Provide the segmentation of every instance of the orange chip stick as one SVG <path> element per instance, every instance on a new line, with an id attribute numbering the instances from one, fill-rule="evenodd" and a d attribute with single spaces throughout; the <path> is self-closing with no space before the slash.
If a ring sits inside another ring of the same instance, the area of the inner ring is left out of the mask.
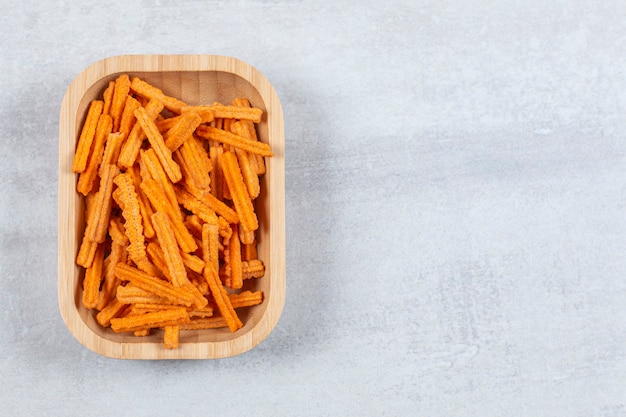
<path id="1" fill-rule="evenodd" d="M 99 118 L 94 139 L 93 148 L 89 157 L 85 170 L 79 175 L 79 179 L 77 185 L 77 191 L 86 196 L 92 189 L 94 185 L 102 158 L 103 156 L 104 146 L 109 133 L 111 133 L 112 124 L 111 117 L 107 115 L 101 115 Z"/>
<path id="2" fill-rule="evenodd" d="M 125 304 L 149 303 L 156 304 L 162 304 L 171 305 L 180 303 L 173 303 L 165 297 L 161 297 L 130 284 L 125 285 L 127 286 L 118 286 L 116 293 L 116 298 L 121 302 Z"/>
<path id="3" fill-rule="evenodd" d="M 83 305 L 88 309 L 96 307 L 100 285 L 102 279 L 102 275 L 104 251 L 104 245 L 99 244 L 94 259 L 91 266 L 86 271 L 83 283 L 83 298 L 82 296 Z"/>
<path id="4" fill-rule="evenodd" d="M 229 294 L 230 301 L 234 308 L 238 308 L 247 307 L 260 304 L 263 299 L 263 291 L 254 291 L 254 292 L 247 290 L 239 293 Z"/>
<path id="5" fill-rule="evenodd" d="M 262 110 L 258 108 L 234 106 L 231 106 L 215 103 L 209 106 L 195 106 L 191 108 L 197 112 L 208 110 L 212 112 L 215 118 L 232 119 L 240 119 L 249 120 L 255 123 L 260 123 L 263 112 Z"/>
<path id="6" fill-rule="evenodd" d="M 193 295 L 194 299 L 193 306 L 196 308 L 201 309 L 207 306 L 209 302 L 207 298 L 204 297 L 202 293 L 193 283 L 189 282 L 184 286 L 184 287 L 188 289 Z"/>
<path id="7" fill-rule="evenodd" d="M 238 229 L 239 238 L 242 244 L 253 244 L 255 241 L 255 231 L 246 231 L 242 228 Z"/>
<path id="8" fill-rule="evenodd" d="M 242 249 L 242 260 L 248 261 L 253 260 L 258 258 L 257 250 L 256 245 L 256 238 L 253 243 L 249 244 L 243 244 Z"/>
<path id="9" fill-rule="evenodd" d="M 154 242 L 149 242 L 146 248 L 147 253 L 150 258 L 155 265 L 160 271 L 163 275 L 168 281 L 173 282 L 162 250 L 158 243 Z"/>
<path id="10" fill-rule="evenodd" d="M 123 108 L 130 90 L 130 80 L 128 74 L 121 74 L 115 81 L 114 91 L 111 103 L 110 114 L 113 121 L 113 132 L 118 132 L 120 124 Z"/>
<path id="11" fill-rule="evenodd" d="M 81 266 L 85 268 L 89 268 L 93 262 L 98 245 L 98 243 L 92 241 L 86 238 L 83 238 L 79 251 L 77 255 L 76 263 Z"/>
<path id="12" fill-rule="evenodd" d="M 98 173 L 101 178 L 103 175 L 103 167 L 107 165 L 112 164 L 116 165 L 123 139 L 123 134 L 118 132 L 116 133 L 109 133 L 105 144 L 103 157 L 100 165 Z"/>
<path id="13" fill-rule="evenodd" d="M 220 202 L 223 198 L 223 175 L 220 162 L 220 159 L 224 149 L 220 146 L 209 146 L 209 155 L 211 164 L 210 177 L 210 181 L 211 187 L 210 191 Z"/>
<path id="14" fill-rule="evenodd" d="M 192 112 L 200 116 L 202 124 L 213 122 L 215 118 L 212 111 L 206 107 L 194 106 L 189 106 L 181 108 L 182 114 Z"/>
<path id="15" fill-rule="evenodd" d="M 164 170 L 172 182 L 175 183 L 182 179 L 182 174 L 179 166 L 172 158 L 172 154 L 165 144 L 162 136 L 159 132 L 154 121 L 150 117 L 144 108 L 141 107 L 135 110 L 135 116 L 142 129 L 146 135 L 160 162 Z"/>
<path id="16" fill-rule="evenodd" d="M 222 166 L 225 179 L 230 191 L 233 202 L 241 224 L 245 231 L 252 231 L 258 229 L 258 220 L 254 208 L 243 179 L 238 163 L 237 158 L 233 152 L 225 152 L 222 156 Z"/>
<path id="17" fill-rule="evenodd" d="M 228 250 L 228 265 L 230 269 L 229 281 L 231 289 L 240 289 L 243 285 L 243 276 L 241 254 L 241 245 L 237 230 L 238 225 L 233 225 L 233 233 L 229 241 Z"/>
<path id="18" fill-rule="evenodd" d="M 173 325 L 169 326 L 164 326 L 164 348 L 169 349 L 174 349 L 178 347 L 179 343 L 179 325 Z"/>
<path id="19" fill-rule="evenodd" d="M 122 147 L 118 160 L 118 165 L 122 168 L 129 168 L 134 164 L 138 156 L 143 141 L 146 137 L 139 123 L 135 123 L 127 137 L 127 138 Z M 145 106 L 146 113 L 153 119 L 163 110 L 163 103 L 157 99 L 151 99 Z"/>
<path id="20" fill-rule="evenodd" d="M 128 137 L 135 123 L 134 111 L 142 105 L 133 96 L 128 95 L 125 102 L 124 107 L 122 112 L 118 129 L 119 132 L 122 133 L 124 138 Z"/>
<path id="21" fill-rule="evenodd" d="M 209 225 L 206 223 L 203 227 L 203 236 L 202 240 L 203 246 L 203 255 L 205 263 L 205 267 L 203 273 L 215 302 L 222 315 L 226 321 L 231 332 L 234 332 L 243 326 L 243 323 L 241 322 L 228 298 L 228 294 L 221 282 L 218 275 L 218 271 L 214 267 L 214 265 L 209 258 L 210 254 Z"/>
<path id="22" fill-rule="evenodd" d="M 179 326 L 180 330 L 191 330 L 212 329 L 216 329 L 221 328 L 228 327 L 227 323 L 224 317 L 220 316 L 211 317 L 191 319 L 188 323 L 180 324 Z"/>
<path id="23" fill-rule="evenodd" d="M 201 274 L 203 270 L 204 266 L 204 262 L 202 259 L 195 255 L 181 251 L 180 252 L 181 256 L 184 264 L 186 268 L 190 269 L 190 270 Z"/>
<path id="24" fill-rule="evenodd" d="M 246 151 L 264 156 L 274 156 L 268 144 L 259 141 L 254 142 L 245 138 L 224 130 L 215 128 L 207 125 L 200 125 L 196 130 L 196 134 L 202 138 L 212 140 L 229 145 L 240 148 Z"/>
<path id="25" fill-rule="evenodd" d="M 142 192 L 138 192 L 138 200 L 140 207 L 140 211 L 142 218 L 145 238 L 151 239 L 155 234 L 151 218 L 153 211 L 152 207 L 146 195 Z M 139 171 L 139 167 L 136 165 L 131 166 L 133 167 L 128 168 L 127 173 L 129 173 L 133 179 L 133 182 L 136 190 L 141 190 L 140 186 L 141 182 L 141 177 Z"/>
<path id="26" fill-rule="evenodd" d="M 240 222 L 240 218 L 237 212 L 211 194 L 212 193 L 206 193 L 202 195 L 194 195 L 188 190 L 184 190 L 179 187 L 175 189 L 177 200 L 188 210 L 193 212 L 200 217 L 199 213 L 205 210 L 199 203 L 203 205 L 207 208 L 221 216 L 229 222 L 235 224 Z M 201 218 L 206 222 L 211 221 L 208 217 Z M 198 210 L 197 214 L 194 210 Z"/>
<path id="27" fill-rule="evenodd" d="M 122 312 L 128 305 L 123 303 L 116 299 L 114 299 L 96 315 L 96 319 L 99 324 L 104 327 L 109 327 L 111 319 L 119 316 Z"/>
<path id="28" fill-rule="evenodd" d="M 100 182 L 100 187 L 94 200 L 94 204 L 92 208 L 93 214 L 89 220 L 85 232 L 85 236 L 90 240 L 97 243 L 104 242 L 109 222 L 112 204 L 112 197 L 114 178 L 120 173 L 116 165 L 104 165 L 103 171 L 103 175 Z"/>
<path id="29" fill-rule="evenodd" d="M 154 328 L 188 322 L 189 320 L 186 309 L 181 307 L 173 307 L 173 308 L 145 314 L 128 316 L 120 318 L 114 318 L 110 320 L 111 329 L 115 332 L 119 333 L 124 332 L 129 332 L 137 330 L 142 330 L 146 328 Z"/>
<path id="30" fill-rule="evenodd" d="M 124 206 L 122 210 L 122 214 L 125 220 L 125 230 L 130 243 L 128 249 L 128 254 L 133 261 L 138 264 L 146 259 L 145 244 L 145 237 L 143 233 L 142 219 L 138 199 L 137 193 L 135 189 L 133 179 L 129 173 L 118 174 L 114 181 L 120 191 L 120 197 Z"/>
<path id="31" fill-rule="evenodd" d="M 157 99 L 163 102 L 167 109 L 177 114 L 180 114 L 183 108 L 188 105 L 182 101 L 170 96 L 165 95 L 162 90 L 134 76 L 131 81 L 131 89 L 140 95 L 152 99 Z"/>
<path id="32" fill-rule="evenodd" d="M 170 283 L 148 274 L 136 268 L 123 264 L 118 264 L 115 268 L 115 274 L 121 281 L 129 281 L 138 287 L 160 297 L 169 299 L 172 303 L 190 306 L 194 303 L 194 296 L 187 288 L 181 287 L 175 287 Z"/>
<path id="33" fill-rule="evenodd" d="M 186 271 L 173 230 L 173 226 L 169 217 L 166 213 L 158 211 L 152 215 L 152 222 L 164 256 L 171 279 L 172 283 L 175 287 L 182 287 L 189 282 Z"/>
<path id="34" fill-rule="evenodd" d="M 260 192 L 260 187 L 259 178 L 257 172 L 257 164 L 253 154 L 251 154 L 239 148 L 235 148 L 235 152 L 237 157 L 244 181 L 248 190 L 251 199 L 257 198 Z M 231 131 L 236 134 L 243 137 L 249 138 L 248 128 L 241 122 L 237 121 L 231 125 Z"/>
<path id="35" fill-rule="evenodd" d="M 126 254 L 126 247 L 114 241 L 111 244 L 111 252 L 104 261 L 103 274 L 103 281 L 101 287 L 99 299 L 96 308 L 100 310 L 106 306 L 115 295 L 115 287 L 119 282 L 114 274 L 114 266 L 121 262 L 125 262 Z"/>
<path id="36" fill-rule="evenodd" d="M 242 271 L 243 279 L 258 278 L 263 277 L 264 273 L 265 273 L 265 269 L 264 265 L 262 261 L 258 259 L 252 259 L 250 260 L 242 261 Z"/>
<path id="37" fill-rule="evenodd" d="M 178 205 L 173 185 L 169 180 L 162 166 L 154 149 L 151 148 L 140 152 L 140 167 L 142 170 L 142 177 L 145 181 L 149 177 L 153 179 L 158 185 L 164 194 L 171 207 L 172 211 L 170 214 L 174 214 L 174 210 Z M 181 215 L 179 210 L 177 215 Z"/>
<path id="38" fill-rule="evenodd" d="M 209 173 L 211 168 L 206 163 L 205 158 L 207 159 L 206 152 L 201 146 L 196 143 L 196 139 L 192 136 L 189 136 L 178 149 L 175 154 L 178 158 L 179 161 L 185 164 L 189 178 L 196 188 L 203 190 L 208 190 L 210 182 L 210 177 Z"/>
<path id="39" fill-rule="evenodd" d="M 162 136 L 165 141 L 165 146 L 172 152 L 179 148 L 187 138 L 191 137 L 196 128 L 202 123 L 202 119 L 198 114 L 191 112 L 183 114 L 177 122 Z"/>
<path id="40" fill-rule="evenodd" d="M 151 179 L 144 179 L 141 184 L 141 189 L 148 198 L 156 211 L 160 211 L 167 214 L 171 221 L 174 234 L 179 247 L 183 251 L 187 253 L 194 252 L 198 247 L 193 236 L 185 226 L 179 207 L 172 208 L 156 182 Z"/>
<path id="41" fill-rule="evenodd" d="M 102 114 L 106 114 L 110 115 L 110 109 L 115 86 L 115 81 L 111 80 L 108 84 L 107 88 L 104 90 L 103 95 L 104 106 L 103 107 Z"/>
<path id="42" fill-rule="evenodd" d="M 85 121 L 79 137 L 73 162 L 72 167 L 72 171 L 76 173 L 82 173 L 86 168 L 92 145 L 95 136 L 96 128 L 99 118 L 102 113 L 104 103 L 100 99 L 91 101 Z"/>

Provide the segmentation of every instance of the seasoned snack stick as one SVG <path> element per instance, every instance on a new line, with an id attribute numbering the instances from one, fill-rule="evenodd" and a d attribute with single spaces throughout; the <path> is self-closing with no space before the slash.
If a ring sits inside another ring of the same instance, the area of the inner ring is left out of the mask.
<path id="1" fill-rule="evenodd" d="M 128 316 L 121 318 L 114 318 L 110 320 L 110 323 L 112 330 L 118 333 L 145 329 L 146 328 L 156 328 L 171 325 L 175 325 L 179 323 L 185 323 L 189 321 L 186 309 L 182 307 L 174 307 L 170 309 L 156 312 L 132 316 Z"/>
<path id="2" fill-rule="evenodd" d="M 245 231 L 253 231 L 258 229 L 258 220 L 254 208 L 243 179 L 238 163 L 237 158 L 233 152 L 225 152 L 222 156 L 222 164 L 225 180 L 228 185 L 235 208 L 240 220 L 241 225 Z"/>
<path id="3" fill-rule="evenodd" d="M 128 74 L 121 74 L 115 81 L 113 94 L 111 102 L 110 115 L 113 121 L 113 131 L 118 133 L 122 114 L 130 88 L 130 80 Z"/>
<path id="4" fill-rule="evenodd" d="M 135 189 L 133 179 L 129 173 L 124 173 L 117 176 L 114 181 L 120 191 L 120 198 L 123 203 L 122 214 L 126 221 L 124 225 L 126 234 L 130 242 L 128 249 L 128 253 L 131 259 L 138 265 L 146 261 L 145 242 L 145 237 L 143 233 L 142 219 L 139 204 L 137 193 Z"/>
<path id="5" fill-rule="evenodd" d="M 167 147 L 153 120 L 143 107 L 138 107 L 134 113 L 137 121 L 146 135 L 162 166 L 172 183 L 176 183 L 182 179 L 182 174 L 179 166 L 172 158 L 172 153 Z"/>
<path id="6" fill-rule="evenodd" d="M 258 108 L 234 106 L 224 105 L 219 103 L 215 103 L 208 106 L 190 106 L 182 108 L 182 113 L 190 111 L 199 113 L 209 111 L 212 113 L 214 118 L 233 119 L 238 119 L 249 120 L 255 123 L 260 123 L 263 112 L 263 110 Z"/>
<path id="7" fill-rule="evenodd" d="M 182 101 L 170 96 L 165 95 L 162 90 L 134 76 L 131 80 L 131 89 L 140 95 L 152 99 L 157 99 L 162 102 L 167 109 L 177 114 L 181 113 L 183 107 L 188 105 Z"/>
<path id="8" fill-rule="evenodd" d="M 139 123 L 135 123 L 122 146 L 118 160 L 118 166 L 121 168 L 130 168 L 134 164 L 138 157 L 143 141 L 146 137 Z M 146 104 L 145 109 L 150 118 L 154 120 L 163 109 L 163 103 L 157 99 L 152 99 Z"/>
<path id="9" fill-rule="evenodd" d="M 203 274 L 207 282 L 214 300 L 223 317 L 224 317 L 231 332 L 235 332 L 244 325 L 243 324 L 231 304 L 227 292 L 223 286 L 218 276 L 218 271 L 216 271 L 209 257 L 210 251 L 209 244 L 209 225 L 205 224 L 203 228 L 203 237 L 202 241 L 203 245 L 203 253 L 205 264 Z"/>
<path id="10" fill-rule="evenodd" d="M 190 306 L 194 303 L 194 295 L 186 288 L 178 288 L 167 282 L 153 276 L 151 276 L 136 268 L 123 264 L 118 264 L 115 268 L 115 274 L 121 281 L 129 281 L 138 287 L 160 297 L 166 298 L 175 304 Z"/>
<path id="11" fill-rule="evenodd" d="M 95 307 L 97 303 L 99 289 L 102 277 L 104 250 L 104 245 L 102 244 L 98 246 L 92 265 L 87 269 L 83 283 L 83 294 L 82 301 L 84 306 L 89 309 Z"/>
<path id="12" fill-rule="evenodd" d="M 78 192 L 86 196 L 93 188 L 102 159 L 104 150 L 104 146 L 107 138 L 112 129 L 112 121 L 110 116 L 106 115 L 101 115 L 98 121 L 92 148 L 85 170 L 79 175 L 79 179 L 76 187 Z"/>
<path id="13" fill-rule="evenodd" d="M 72 166 L 72 171 L 76 173 L 82 173 L 86 168 L 87 163 L 91 148 L 94 138 L 99 118 L 102 113 L 104 104 L 102 100 L 93 100 L 90 104 L 86 119 L 80 134 Z"/>
<path id="14" fill-rule="evenodd" d="M 197 135 L 202 138 L 212 140 L 229 145 L 240 148 L 246 151 L 264 156 L 274 156 L 268 144 L 261 142 L 254 142 L 245 138 L 224 130 L 215 128 L 207 125 L 200 125 L 196 130 Z"/>
<path id="15" fill-rule="evenodd" d="M 178 247 L 170 218 L 166 213 L 158 211 L 152 215 L 152 222 L 158 238 L 172 283 L 176 287 L 183 287 L 189 282 L 183 260 Z"/>
<path id="16" fill-rule="evenodd" d="M 241 136 L 246 137 L 253 141 L 258 141 L 255 126 L 253 122 L 249 120 L 240 120 L 248 130 L 247 134 Z M 263 175 L 266 171 L 265 162 L 262 156 L 257 154 L 250 154 L 249 156 L 256 161 L 256 165 L 257 175 Z M 245 98 L 238 98 L 233 100 L 231 104 L 234 106 L 247 107 L 251 107 L 249 100 Z"/>
<path id="17" fill-rule="evenodd" d="M 178 324 L 176 325 L 169 325 L 164 327 L 164 348 L 169 349 L 174 349 L 178 347 L 179 343 L 179 333 L 180 329 Z"/>
<path id="18" fill-rule="evenodd" d="M 196 128 L 202 123 L 202 119 L 198 114 L 191 112 L 183 113 L 178 120 L 163 136 L 163 138 L 168 149 L 173 152 L 180 147 L 187 138 L 191 137 Z"/>

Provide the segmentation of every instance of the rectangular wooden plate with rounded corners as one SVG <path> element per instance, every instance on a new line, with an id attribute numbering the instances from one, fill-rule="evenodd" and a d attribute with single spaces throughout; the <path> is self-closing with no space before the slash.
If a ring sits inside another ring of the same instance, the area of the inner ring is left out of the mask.
<path id="1" fill-rule="evenodd" d="M 273 87 L 260 72 L 248 64 L 232 57 L 209 55 L 132 55 L 106 58 L 88 67 L 73 80 L 66 92 L 61 105 L 59 132 L 58 235 L 58 299 L 60 312 L 71 334 L 84 346 L 95 352 L 108 357 L 123 359 L 205 359 L 229 357 L 248 351 L 264 340 L 277 324 L 284 305 L 286 273 L 285 226 L 284 126 L 281 104 Z M 160 330 L 147 337 L 136 337 L 131 334 L 117 334 L 98 325 L 95 319 L 95 311 L 85 309 L 81 302 L 81 283 L 84 274 L 75 262 L 84 228 L 84 200 L 76 191 L 77 176 L 71 170 L 76 143 L 90 101 L 101 96 L 108 83 L 122 73 L 139 77 L 163 90 L 165 94 L 181 99 L 191 105 L 210 104 L 214 102 L 230 103 L 233 98 L 247 97 L 253 106 L 264 110 L 262 121 L 257 127 L 260 140 L 270 145 L 275 156 L 266 159 L 266 172 L 261 178 L 262 193 L 256 201 L 260 227 L 258 233 L 258 256 L 265 263 L 266 273 L 262 279 L 246 280 L 244 289 L 264 291 L 264 301 L 260 305 L 237 310 L 245 326 L 233 333 L 226 329 L 191 331 L 181 331 L 179 348 L 175 349 L 164 349 Z"/>

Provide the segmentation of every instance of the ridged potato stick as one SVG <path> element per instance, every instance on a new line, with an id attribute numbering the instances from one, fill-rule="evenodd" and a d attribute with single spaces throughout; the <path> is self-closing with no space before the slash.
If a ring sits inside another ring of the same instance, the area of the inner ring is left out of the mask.
<path id="1" fill-rule="evenodd" d="M 76 149 L 72 167 L 72 171 L 75 173 L 82 173 L 86 168 L 88 159 L 94 138 L 99 118 L 102 113 L 104 104 L 102 100 L 92 100 L 89 107 L 86 119 L 83 125 Z"/>

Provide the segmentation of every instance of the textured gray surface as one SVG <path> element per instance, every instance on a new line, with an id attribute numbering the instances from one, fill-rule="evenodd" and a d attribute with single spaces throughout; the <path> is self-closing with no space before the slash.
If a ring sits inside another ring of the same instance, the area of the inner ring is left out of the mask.
<path id="1" fill-rule="evenodd" d="M 0 0 L 0 180 L 2 185 L 0 223 L 0 415 L 101 415 L 105 412 L 123 416 L 183 415 L 404 416 L 626 416 L 626 217 L 623 213 L 626 199 L 626 9 L 622 2 L 498 2 L 306 2 L 245 1 L 233 2 L 45 2 Z M 131 53 L 201 53 L 233 55 L 257 67 L 274 85 L 283 103 L 286 126 L 288 288 L 284 314 L 272 335 L 256 349 L 238 357 L 216 361 L 145 362 L 109 360 L 84 349 L 68 333 L 58 313 L 56 263 L 57 136 L 59 104 L 69 83 L 84 67 L 103 57 Z"/>

